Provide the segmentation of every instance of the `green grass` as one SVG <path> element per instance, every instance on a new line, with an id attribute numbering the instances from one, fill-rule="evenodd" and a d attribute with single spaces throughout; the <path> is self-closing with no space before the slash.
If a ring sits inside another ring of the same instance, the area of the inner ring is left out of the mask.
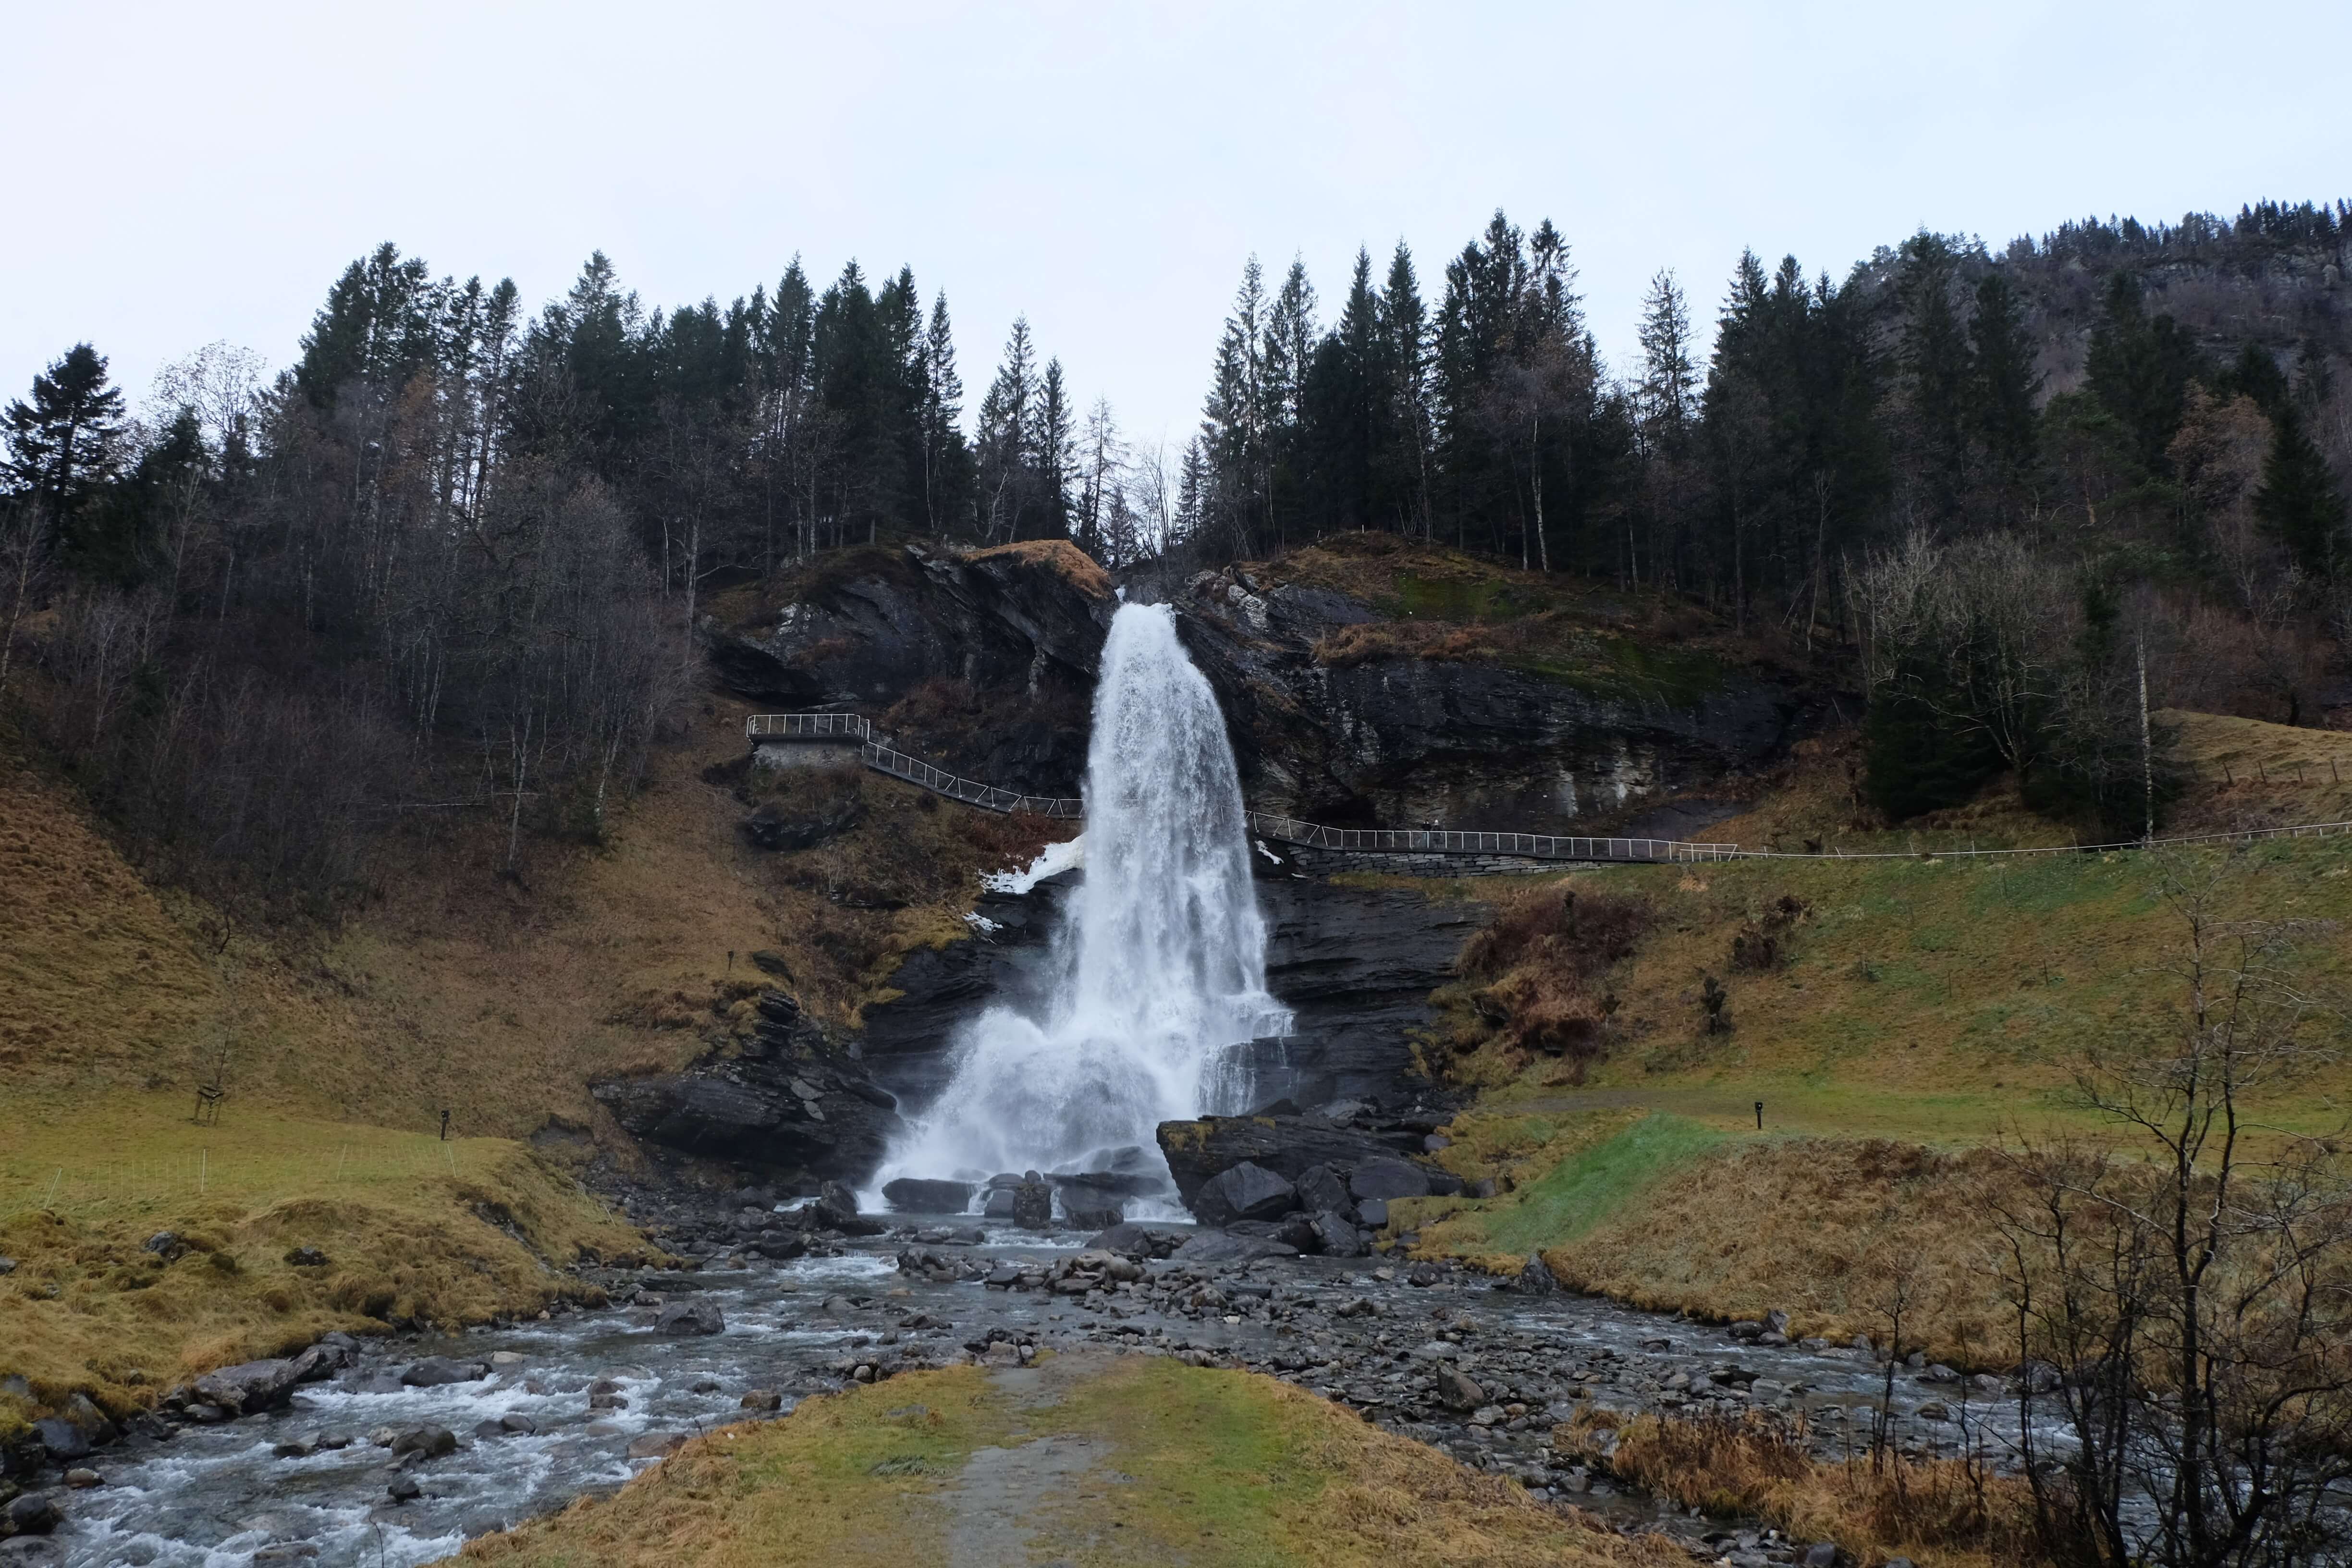
<path id="1" fill-rule="evenodd" d="M 971 1560 L 1057 1561 L 1080 1568 L 1168 1563 L 1207 1568 L 1368 1568 L 1397 1563 L 1487 1568 L 1600 1568 L 1656 1558 L 1530 1502 L 1516 1484 L 1473 1474 L 1444 1457 L 1371 1426 L 1313 1394 L 1256 1374 L 1192 1368 L 1163 1357 L 1083 1352 L 1046 1358 L 1034 1371 L 990 1373 L 969 1367 L 919 1373 L 804 1403 L 784 1421 L 720 1429 L 610 1497 L 468 1544 L 464 1557 L 544 1568 L 657 1564 L 667 1568 L 748 1568 L 800 1563 L 854 1568 Z M 982 1450 L 1015 1450 L 1045 1439 L 1061 1445 L 1062 1472 L 1034 1495 L 997 1481 L 980 1489 L 965 1467 Z M 975 1531 L 975 1515 L 997 1515 L 1004 1527 Z"/>
<path id="2" fill-rule="evenodd" d="M 1607 1142 L 1563 1159 L 1550 1173 L 1520 1192 L 1517 1205 L 1486 1215 L 1486 1236 L 1495 1249 L 1521 1253 L 1573 1240 L 1626 1208 L 1670 1172 L 1702 1156 L 1725 1140 L 1724 1132 L 1684 1117 L 1656 1111 Z"/>

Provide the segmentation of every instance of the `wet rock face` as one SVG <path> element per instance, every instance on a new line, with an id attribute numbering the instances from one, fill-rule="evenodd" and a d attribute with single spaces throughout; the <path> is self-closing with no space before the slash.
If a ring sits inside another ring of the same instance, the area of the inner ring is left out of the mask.
<path id="1" fill-rule="evenodd" d="M 835 573 L 782 610 L 769 627 L 726 629 L 707 621 L 701 630 L 714 669 L 729 689 L 781 710 L 847 709 L 879 713 L 935 680 L 1048 706 L 1075 700 L 1081 715 L 1092 691 L 1104 637 L 1116 604 L 1104 579 L 1069 546 L 1064 562 L 1049 551 L 960 560 L 911 544 L 901 551 L 868 551 L 856 569 Z M 985 783 L 1041 793 L 1071 794 L 1085 763 L 1083 730 L 1074 739 L 1046 725 L 982 758 L 933 757 L 944 766 L 993 765 Z"/>
<path id="2" fill-rule="evenodd" d="M 1340 826 L 1412 826 L 1436 821 L 1449 827 L 1545 832 L 1594 831 L 1667 795 L 1683 793 L 1776 760 L 1825 713 L 1821 694 L 1743 670 L 1723 668 L 1710 679 L 1601 691 L 1525 669 L 1476 661 L 1386 657 L 1334 666 L 1316 661 L 1314 644 L 1341 627 L 1376 619 L 1369 605 L 1326 590 L 1283 584 L 1237 600 L 1212 585 L 1178 595 L 1184 642 L 1223 702 L 1251 804 Z"/>
<path id="3" fill-rule="evenodd" d="M 606 1080 L 592 1085 L 592 1091 L 630 1134 L 679 1153 L 768 1167 L 799 1183 L 835 1176 L 860 1182 L 874 1170 L 899 1123 L 897 1100 L 800 1011 L 791 996 L 772 990 L 761 997 L 757 1031 L 738 1058 L 709 1057 L 682 1072 Z"/>

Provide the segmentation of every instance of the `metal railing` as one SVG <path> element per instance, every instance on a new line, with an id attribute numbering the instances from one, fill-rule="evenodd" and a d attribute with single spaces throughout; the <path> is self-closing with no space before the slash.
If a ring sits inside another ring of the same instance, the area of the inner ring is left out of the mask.
<path id="1" fill-rule="evenodd" d="M 1327 850 L 1383 854 L 1491 855 L 1559 860 L 1652 862 L 1732 859 L 1743 853 L 1738 846 L 1640 837 L 1600 837 L 1433 829 L 1343 829 L 1254 812 L 1247 814 L 1251 833 L 1272 841 Z"/>
<path id="2" fill-rule="evenodd" d="M 2170 846 L 2241 842 L 2270 837 L 2325 836 L 2352 831 L 2352 822 L 2333 822 L 2235 830 L 2147 840 L 2014 848 L 1926 848 L 1845 852 L 1757 849 L 1728 844 L 1634 837 L 1598 837 L 1430 829 L 1342 829 L 1253 810 L 1245 814 L 1248 832 L 1268 841 L 1319 849 L 1375 854 L 1493 855 L 1559 861 L 1656 863 L 1717 861 L 1743 858 L 1882 860 L 2117 852 Z M 863 765 L 963 803 L 1002 813 L 1029 813 L 1062 819 L 1084 818 L 1083 800 L 1021 795 L 959 777 L 874 741 L 871 721 L 860 715 L 839 713 L 752 714 L 745 722 L 749 741 L 856 739 Z"/>
<path id="3" fill-rule="evenodd" d="M 1499 855 L 1553 860 L 1651 862 L 1729 858 L 1741 853 L 1737 846 L 1641 838 L 1603 838 L 1444 830 L 1376 830 L 1335 828 L 1269 814 L 1246 813 L 1248 831 L 1268 841 L 1316 848 L 1378 854 Z M 873 740 L 871 722 L 859 715 L 830 713 L 752 714 L 745 722 L 748 741 L 857 739 L 863 765 L 962 803 L 1001 813 L 1028 813 L 1060 819 L 1081 819 L 1085 816 L 1082 799 L 1030 795 L 996 788 L 957 776 Z"/>
<path id="4" fill-rule="evenodd" d="M 754 742 L 763 739 L 816 739 L 854 737 L 861 742 L 872 741 L 872 724 L 866 718 L 852 713 L 809 713 L 754 714 L 746 719 L 746 739 Z"/>
<path id="5" fill-rule="evenodd" d="M 871 768 L 964 803 L 1002 813 L 1028 813 L 1050 817 L 1076 819 L 1084 816 L 1083 801 L 1076 798 L 1033 796 L 987 786 L 947 773 L 918 759 L 870 742 L 861 747 L 861 760 Z"/>

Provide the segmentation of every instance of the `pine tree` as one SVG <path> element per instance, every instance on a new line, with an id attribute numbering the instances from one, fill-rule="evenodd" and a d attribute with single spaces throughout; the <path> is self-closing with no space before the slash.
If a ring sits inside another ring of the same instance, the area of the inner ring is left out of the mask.
<path id="1" fill-rule="evenodd" d="M 932 533 L 945 532 L 949 519 L 956 514 L 955 499 L 961 488 L 967 458 L 960 425 L 963 390 L 957 368 L 947 303 L 943 291 L 936 295 L 920 352 L 922 396 L 919 425 L 923 459 L 924 496 L 927 523 Z"/>
<path id="2" fill-rule="evenodd" d="M 1968 440 L 1969 390 L 1975 373 L 1968 340 L 1952 302 L 1956 259 L 1948 245 L 1937 236 L 1923 233 L 1904 243 L 1903 251 L 1907 314 L 1903 344 L 1904 365 L 1909 375 L 1914 433 L 1929 514 L 1948 518 L 1958 514 L 1962 502 Z"/>
<path id="3" fill-rule="evenodd" d="M 2151 474 L 2169 473 L 2166 452 L 2185 412 L 2187 386 L 2192 379 L 2212 379 L 2200 352 L 2169 315 L 2146 316 L 2140 278 L 2126 268 L 2112 274 L 2101 321 L 2094 329 L 2086 363 L 2088 390 L 2129 431 L 2139 463 Z"/>
<path id="4" fill-rule="evenodd" d="M 1040 383 L 1031 461 L 1036 475 L 1036 493 L 1040 507 L 1039 531 L 1045 538 L 1067 536 L 1076 457 L 1072 411 L 1059 359 L 1049 360 Z"/>
<path id="5" fill-rule="evenodd" d="M 49 520 L 69 557 L 110 572 L 120 552 L 108 535 L 112 520 L 101 516 L 106 491 L 115 478 L 123 399 L 121 390 L 108 385 L 108 361 L 86 342 L 77 343 L 33 380 L 29 401 L 12 400 L 5 414 L 5 472 L 13 490 Z"/>
<path id="6" fill-rule="evenodd" d="M 1016 317 L 1008 337 L 1003 362 L 982 400 L 977 421 L 978 524 L 984 539 L 1021 540 L 1030 506 L 1033 475 L 1029 458 L 1034 444 L 1034 406 L 1039 395 L 1034 350 L 1026 317 Z"/>
<path id="7" fill-rule="evenodd" d="M 1971 424 L 1986 448 L 2000 485 L 2013 488 L 2038 462 L 2040 419 L 2035 406 L 2042 378 L 2034 368 L 2034 347 L 2026 327 L 2023 303 L 2006 279 L 1998 271 L 1989 273 L 1978 285 L 1969 334 L 1974 353 L 1973 379 L 1970 390 Z"/>
<path id="8" fill-rule="evenodd" d="M 2329 471 L 2326 458 L 2308 433 L 2301 412 L 2290 399 L 2283 402 L 2273 416 L 2273 438 L 2263 465 L 2262 483 L 2252 500 L 2257 516 L 2273 531 L 2298 567 L 2317 579 L 2331 579 L 2345 568 L 2347 502 Z"/>
<path id="9" fill-rule="evenodd" d="M 1637 336 L 1645 359 L 1639 392 L 1641 419 L 1653 446 L 1671 453 L 1680 449 L 1695 416 L 1698 374 L 1691 354 L 1691 326 L 1686 300 L 1671 269 L 1661 269 L 1652 279 Z"/>
<path id="10" fill-rule="evenodd" d="M 1379 300 L 1381 351 L 1380 384 L 1388 396 L 1381 448 L 1387 458 L 1382 466 L 1382 489 L 1391 500 L 1396 523 L 1404 531 L 1428 538 L 1433 530 L 1430 468 L 1433 439 L 1430 399 L 1430 351 L 1428 321 L 1410 249 L 1401 240 L 1395 248 Z"/>

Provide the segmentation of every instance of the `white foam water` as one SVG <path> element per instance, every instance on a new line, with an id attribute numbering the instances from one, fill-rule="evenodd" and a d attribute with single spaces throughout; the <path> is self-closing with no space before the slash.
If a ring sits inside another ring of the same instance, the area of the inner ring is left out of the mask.
<path id="1" fill-rule="evenodd" d="M 950 1084 L 889 1153 L 874 1186 L 905 1175 L 982 1180 L 1001 1171 L 1078 1171 L 1122 1148 L 1140 1147 L 1146 1167 L 1165 1172 L 1154 1135 L 1160 1121 L 1246 1110 L 1248 1040 L 1286 1031 L 1291 1016 L 1265 990 L 1264 925 L 1255 902 L 1239 781 L 1215 693 L 1182 648 L 1168 605 L 1121 605 L 1108 630 L 1096 696 L 1086 786 L 1085 877 L 1050 953 L 1051 985 L 1031 1008 L 992 1007 L 961 1030 Z M 1048 850 L 1058 868 L 1076 852 Z"/>

